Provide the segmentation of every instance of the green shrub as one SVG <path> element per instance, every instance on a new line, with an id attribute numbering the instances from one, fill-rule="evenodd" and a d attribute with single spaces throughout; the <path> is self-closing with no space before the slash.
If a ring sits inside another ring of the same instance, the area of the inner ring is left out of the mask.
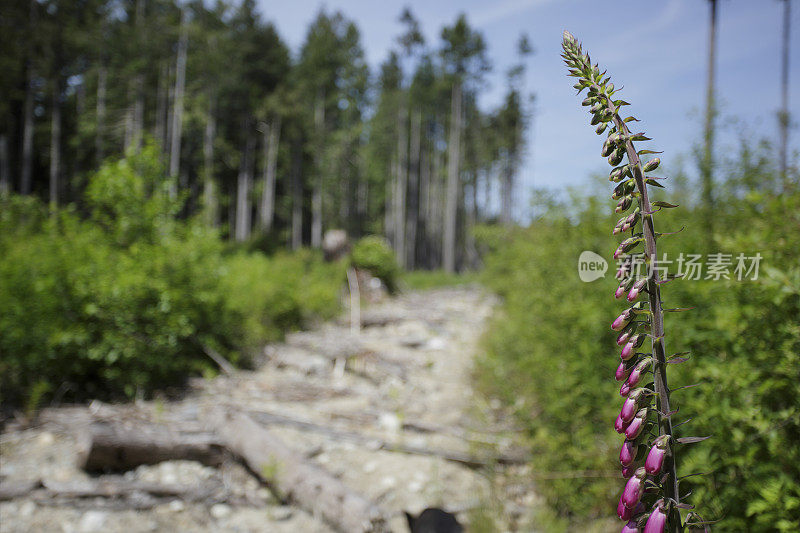
<path id="1" fill-rule="evenodd" d="M 246 364 L 254 348 L 317 317 L 328 317 L 336 312 L 343 277 L 342 266 L 325 264 L 317 254 L 306 252 L 267 257 L 259 253 L 228 253 L 218 234 L 193 220 L 181 221 L 174 218 L 181 206 L 180 199 L 171 199 L 156 149 L 147 146 L 140 155 L 107 164 L 90 179 L 85 200 L 91 215 L 85 220 L 68 208 L 50 216 L 35 200 L 16 198 L 0 200 L 0 386 L 3 402 L 39 404 L 43 397 L 56 395 L 69 399 L 129 396 L 182 382 L 188 376 L 217 370 L 205 352 L 208 348 L 218 351 L 235 364 Z"/>
<path id="2" fill-rule="evenodd" d="M 355 243 L 351 252 L 352 264 L 357 268 L 369 271 L 383 282 L 390 293 L 395 292 L 401 271 L 393 252 L 386 240 L 379 236 L 371 235 L 362 238 Z"/>

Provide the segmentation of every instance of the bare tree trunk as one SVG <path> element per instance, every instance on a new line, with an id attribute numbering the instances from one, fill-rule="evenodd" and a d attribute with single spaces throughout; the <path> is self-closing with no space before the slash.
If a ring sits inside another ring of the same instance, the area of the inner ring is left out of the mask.
<path id="1" fill-rule="evenodd" d="M 96 121 L 95 148 L 97 164 L 101 164 L 104 158 L 104 142 L 105 126 L 107 70 L 106 66 L 103 62 L 99 67 L 98 76 L 96 114 Z"/>
<path id="2" fill-rule="evenodd" d="M 420 236 L 420 254 L 414 266 L 418 263 L 429 267 L 430 256 L 428 251 L 430 234 L 429 206 L 430 202 L 430 171 L 428 149 L 422 149 L 420 156 L 420 164 L 419 173 L 420 177 L 419 194 L 419 203 L 418 207 L 419 213 L 418 227 L 417 231 Z"/>
<path id="3" fill-rule="evenodd" d="M 243 242 L 249 238 L 250 230 L 250 207 L 249 198 L 252 180 L 252 164 L 254 144 L 254 139 L 249 133 L 249 126 L 247 129 L 248 133 L 237 182 L 236 220 L 235 229 L 235 239 L 239 242 Z"/>
<path id="4" fill-rule="evenodd" d="M 397 166 L 397 178 L 395 184 L 396 188 L 394 197 L 395 203 L 393 224 L 395 236 L 394 247 L 397 260 L 401 267 L 405 267 L 405 262 L 406 237 L 405 233 L 406 213 L 406 203 L 408 172 L 408 159 L 407 108 L 404 102 L 398 111 Z"/>
<path id="5" fill-rule="evenodd" d="M 409 194 L 408 199 L 409 215 L 407 219 L 406 239 L 407 239 L 406 253 L 405 268 L 413 269 L 416 265 L 417 239 L 417 230 L 420 216 L 419 201 L 420 148 L 421 140 L 421 112 L 417 110 L 412 113 L 411 134 L 410 141 L 411 145 L 408 192 Z"/>
<path id="6" fill-rule="evenodd" d="M 129 110 L 130 116 L 130 137 L 125 147 L 132 145 L 137 152 L 141 149 L 144 115 L 144 77 L 140 67 L 136 73 L 132 82 L 133 102 L 132 109 Z M 146 42 L 146 37 L 144 34 L 146 27 L 144 23 L 144 13 L 146 0 L 136 0 L 135 15 L 136 40 L 140 42 Z"/>
<path id="7" fill-rule="evenodd" d="M 513 208 L 513 181 L 514 165 L 511 153 L 506 153 L 503 159 L 502 176 L 501 210 L 500 217 L 502 224 L 507 226 L 511 225 Z"/>
<path id="8" fill-rule="evenodd" d="M 49 181 L 49 201 L 51 207 L 56 207 L 58 203 L 60 163 L 61 121 L 61 105 L 60 96 L 61 90 L 59 81 L 55 80 L 53 84 L 52 103 L 51 128 L 50 158 Z"/>
<path id="9" fill-rule="evenodd" d="M 706 233 L 709 237 L 709 242 L 713 242 L 713 206 L 714 202 L 713 183 L 713 165 L 714 119 L 716 114 L 715 103 L 716 26 L 717 12 L 717 0 L 709 0 L 710 6 L 710 18 L 708 59 L 707 82 L 703 157 L 701 166 L 702 186 L 702 197 L 704 205 Z"/>
<path id="10" fill-rule="evenodd" d="M 394 157 L 389 163 L 388 176 L 386 180 L 386 186 L 384 204 L 384 233 L 387 240 L 392 243 L 394 242 L 394 201 L 396 174 L 397 169 L 395 164 Z"/>
<path id="11" fill-rule="evenodd" d="M 0 197 L 8 195 L 11 190 L 9 164 L 8 141 L 6 134 L 0 134 Z"/>
<path id="12" fill-rule="evenodd" d="M 204 174 L 203 205 L 207 224 L 211 226 L 216 226 L 218 221 L 218 209 L 216 188 L 214 176 L 214 142 L 216 134 L 216 118 L 215 113 L 214 98 L 209 95 L 209 101 L 208 114 L 206 121 L 203 146 L 204 162 L 203 170 Z"/>
<path id="13" fill-rule="evenodd" d="M 303 205 L 301 174 L 302 155 L 300 147 L 296 145 L 293 147 L 292 168 L 292 249 L 297 251 L 302 245 L 302 217 Z"/>
<path id="14" fill-rule="evenodd" d="M 446 190 L 443 241 L 443 267 L 446 272 L 455 272 L 456 264 L 456 232 L 459 191 L 461 120 L 461 87 L 460 80 L 455 80 L 452 90 L 452 100 L 450 134 L 448 145 L 448 168 Z"/>
<path id="15" fill-rule="evenodd" d="M 787 165 L 790 116 L 788 104 L 789 96 L 789 56 L 790 34 L 790 0 L 784 0 L 782 47 L 781 78 L 781 110 L 779 114 L 780 141 L 779 152 L 779 166 L 784 190 L 786 190 L 788 185 Z"/>
<path id="16" fill-rule="evenodd" d="M 262 193 L 260 215 L 260 224 L 262 231 L 269 232 L 272 228 L 274 218 L 275 196 L 276 172 L 281 123 L 281 116 L 275 116 L 270 124 L 266 125 L 263 135 L 264 147 L 264 187 Z"/>
<path id="17" fill-rule="evenodd" d="M 183 99 L 184 99 L 185 83 L 186 60 L 188 40 L 188 13 L 185 8 L 182 13 L 181 30 L 176 65 L 176 75 L 174 101 L 173 106 L 172 125 L 170 149 L 170 157 L 169 174 L 172 179 L 176 179 L 179 173 L 182 129 Z M 174 197 L 178 191 L 171 191 Z M 171 185 L 174 189 L 175 184 Z"/>
<path id="18" fill-rule="evenodd" d="M 311 244 L 312 248 L 320 248 L 322 241 L 322 233 L 323 223 L 322 219 L 323 209 L 323 186 L 322 153 L 324 146 L 323 140 L 325 125 L 324 93 L 321 90 L 316 99 L 314 116 L 315 124 L 317 151 L 315 155 L 315 161 L 314 178 L 312 194 L 312 211 Z"/>
<path id="19" fill-rule="evenodd" d="M 166 143 L 165 134 L 166 136 L 167 107 L 168 81 L 169 71 L 167 65 L 161 65 L 159 71 L 156 108 L 156 114 L 154 132 L 154 137 L 163 154 Z"/>
<path id="20" fill-rule="evenodd" d="M 30 194 L 32 190 L 32 182 L 31 178 L 32 170 L 33 140 L 34 119 L 33 112 L 33 69 L 29 62 L 27 69 L 27 77 L 24 107 L 22 157 L 20 185 L 20 194 Z"/>

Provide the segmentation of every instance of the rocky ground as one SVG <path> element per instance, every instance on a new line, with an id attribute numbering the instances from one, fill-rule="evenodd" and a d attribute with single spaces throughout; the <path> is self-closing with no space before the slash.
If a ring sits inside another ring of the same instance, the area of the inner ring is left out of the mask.
<path id="1" fill-rule="evenodd" d="M 174 419 L 202 421 L 204 411 L 216 405 L 236 406 L 253 413 L 288 445 L 390 513 L 392 531 L 407 532 L 403 510 L 415 513 L 432 506 L 451 510 L 472 531 L 531 531 L 528 520 L 535 497 L 523 466 L 498 465 L 497 458 L 521 456 L 513 444 L 514 432 L 496 405 L 473 392 L 471 374 L 479 338 L 496 302 L 478 288 L 455 288 L 409 293 L 374 304 L 363 311 L 363 330 L 353 333 L 346 318 L 306 332 L 289 335 L 284 343 L 267 346 L 257 369 L 194 382 L 183 400 L 142 402 L 117 407 L 94 402 L 87 411 L 166 422 Z M 312 512 L 289 504 L 284 505 L 244 467 L 233 459 L 216 468 L 189 461 L 167 461 L 102 479 L 201 488 L 202 498 L 132 493 L 124 497 L 56 498 L 29 493 L 0 502 L 0 532 L 135 532 L 139 531 L 324 532 L 332 530 Z M 87 408 L 50 408 L 32 423 L 10 423 L 0 438 L 0 479 L 4 483 L 41 479 L 47 489 L 99 482 L 76 467 L 76 436 L 81 430 L 70 414 Z"/>

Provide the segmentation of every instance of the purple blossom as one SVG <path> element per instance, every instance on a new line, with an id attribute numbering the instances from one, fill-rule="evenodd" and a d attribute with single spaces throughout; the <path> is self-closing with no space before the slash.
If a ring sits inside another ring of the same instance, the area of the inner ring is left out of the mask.
<path id="1" fill-rule="evenodd" d="M 612 324 L 611 328 L 615 331 L 619 331 L 623 329 L 630 321 L 632 316 L 632 312 L 630 310 L 626 310 L 616 318 Z"/>
<path id="2" fill-rule="evenodd" d="M 624 361 L 630 359 L 634 354 L 635 344 L 632 342 L 628 342 L 623 348 L 621 352 L 621 359 Z"/>
<path id="3" fill-rule="evenodd" d="M 631 369 L 627 367 L 624 361 L 619 364 L 619 365 L 615 373 L 615 381 L 621 381 L 626 380 L 630 374 Z"/>
<path id="4" fill-rule="evenodd" d="M 642 389 L 637 389 L 630 393 L 623 404 L 620 414 L 620 416 L 625 422 L 629 422 L 634 416 L 637 410 L 637 403 L 640 396 L 642 392 Z"/>
<path id="5" fill-rule="evenodd" d="M 657 508 L 652 511 L 645 525 L 644 533 L 662 533 L 664 532 L 667 520 L 667 515 L 660 504 Z"/>
<path id="6" fill-rule="evenodd" d="M 633 476 L 637 468 L 635 465 L 631 464 L 631 465 L 623 467 L 621 471 L 622 475 L 625 479 L 627 479 Z"/>
<path id="7" fill-rule="evenodd" d="M 637 448 L 633 441 L 625 440 L 621 449 L 619 457 L 620 462 L 623 467 L 630 466 L 634 461 L 636 456 Z"/>
<path id="8" fill-rule="evenodd" d="M 655 440 L 655 442 L 648 454 L 645 463 L 645 468 L 648 474 L 656 475 L 660 473 L 663 465 L 667 450 L 667 439 L 661 438 Z"/>
<path id="9" fill-rule="evenodd" d="M 616 341 L 619 346 L 626 344 L 626 343 L 629 338 L 631 334 L 631 332 L 624 332 L 618 336 L 617 341 Z"/>
<path id="10" fill-rule="evenodd" d="M 628 396 L 629 392 L 630 392 L 631 388 L 627 383 L 623 383 L 621 387 L 619 392 L 620 396 L 624 397 Z"/>
<path id="11" fill-rule="evenodd" d="M 617 432 L 621 434 L 624 433 L 627 427 L 628 423 L 622 420 L 620 416 L 618 415 L 615 421 L 615 423 L 614 427 Z"/>
<path id="12" fill-rule="evenodd" d="M 640 533 L 637 522 L 633 520 L 629 520 L 623 527 L 621 531 L 621 533 Z"/>
<path id="13" fill-rule="evenodd" d="M 639 293 L 647 282 L 644 278 L 637 281 L 633 286 L 628 294 L 627 299 L 630 302 L 634 301 L 638 297 Z"/>
<path id="14" fill-rule="evenodd" d="M 641 433 L 643 429 L 646 422 L 647 414 L 647 409 L 643 409 L 638 412 L 631 422 L 630 422 L 625 430 L 625 435 L 627 440 L 632 440 L 638 437 Z"/>
<path id="15" fill-rule="evenodd" d="M 615 294 L 615 298 L 617 299 L 621 298 L 623 294 L 624 294 L 626 289 L 623 283 L 616 289 Z"/>
<path id="16" fill-rule="evenodd" d="M 640 501 L 643 493 L 644 485 L 644 480 L 646 477 L 645 469 L 640 467 L 628 481 L 623 491 L 622 498 L 623 505 L 631 509 L 635 508 Z"/>
<path id="17" fill-rule="evenodd" d="M 627 384 L 631 387 L 635 387 L 639 382 L 643 374 L 651 362 L 651 358 L 646 358 L 639 362 L 632 370 L 629 375 L 627 379 Z"/>

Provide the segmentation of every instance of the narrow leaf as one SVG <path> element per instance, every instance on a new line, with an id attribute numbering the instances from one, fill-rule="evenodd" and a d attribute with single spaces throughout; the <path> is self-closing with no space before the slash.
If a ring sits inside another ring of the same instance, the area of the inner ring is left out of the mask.
<path id="1" fill-rule="evenodd" d="M 663 153 L 663 151 L 658 151 L 646 149 L 644 149 L 637 152 L 638 156 L 639 155 L 656 154 Z"/>
<path id="2" fill-rule="evenodd" d="M 639 121 L 639 119 L 638 119 L 633 116 L 629 116 L 624 119 L 623 122 L 627 123 L 633 121 Z"/>
<path id="3" fill-rule="evenodd" d="M 668 208 L 674 208 L 679 206 L 677 204 L 673 204 L 663 201 L 655 201 L 651 204 L 659 207 Z"/>

